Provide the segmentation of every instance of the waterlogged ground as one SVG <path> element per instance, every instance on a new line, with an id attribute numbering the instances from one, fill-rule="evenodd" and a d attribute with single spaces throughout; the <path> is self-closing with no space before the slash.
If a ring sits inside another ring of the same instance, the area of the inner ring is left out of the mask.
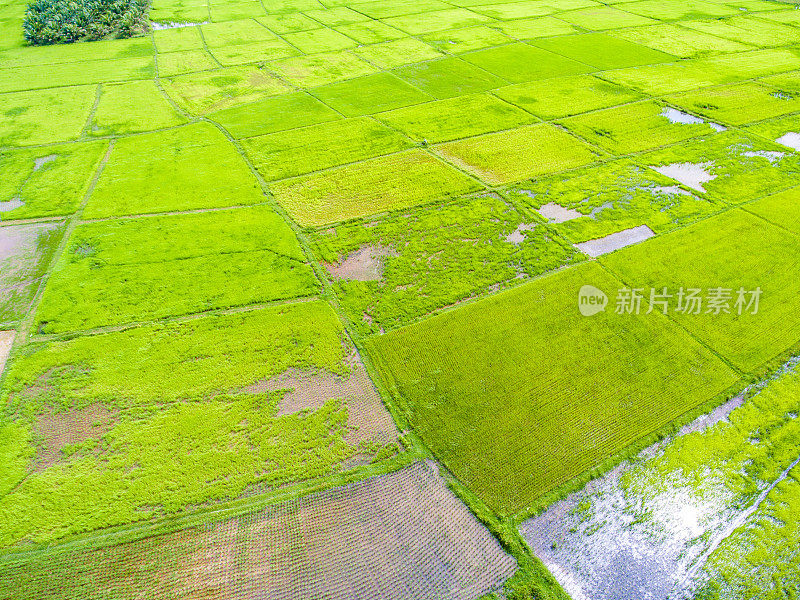
<path id="1" fill-rule="evenodd" d="M 798 536 L 797 505 L 800 471 L 797 441 L 800 437 L 800 379 L 794 359 L 777 377 L 748 391 L 746 400 L 739 396 L 680 430 L 674 437 L 649 448 L 578 492 L 550 506 L 547 511 L 521 524 L 521 533 L 574 600 L 627 600 L 631 598 L 654 600 L 701 598 L 785 598 L 800 587 L 796 573 Z"/>

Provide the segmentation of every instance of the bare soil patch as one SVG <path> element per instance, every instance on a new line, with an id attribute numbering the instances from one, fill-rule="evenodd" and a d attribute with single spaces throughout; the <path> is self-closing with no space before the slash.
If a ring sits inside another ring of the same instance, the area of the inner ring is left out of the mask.
<path id="1" fill-rule="evenodd" d="M 656 167 L 651 167 L 656 171 L 681 183 L 691 188 L 704 193 L 706 192 L 702 184 L 710 181 L 716 178 L 716 175 L 712 174 L 706 170 L 715 163 L 709 161 L 701 163 L 676 163 L 668 165 Z"/>
<path id="2" fill-rule="evenodd" d="M 0 331 L 0 376 L 2 376 L 3 371 L 11 350 L 16 333 L 15 331 Z"/>
<path id="3" fill-rule="evenodd" d="M 98 440 L 115 424 L 114 412 L 99 404 L 93 404 L 82 409 L 63 412 L 56 412 L 51 409 L 39 417 L 34 427 L 34 434 L 40 438 L 35 465 L 36 470 L 43 470 L 59 462 L 62 458 L 62 449 L 91 439 Z"/>
<path id="4" fill-rule="evenodd" d="M 590 256 L 597 257 L 640 242 L 656 235 L 646 224 L 636 227 L 617 232 L 604 237 L 576 244 L 575 245 L 578 249 Z"/>
<path id="5" fill-rule="evenodd" d="M 326 264 L 325 266 L 332 278 L 362 281 L 376 281 L 382 278 L 386 258 L 398 255 L 392 248 L 376 245 L 366 245 L 347 256 L 344 260 L 337 264 Z"/>

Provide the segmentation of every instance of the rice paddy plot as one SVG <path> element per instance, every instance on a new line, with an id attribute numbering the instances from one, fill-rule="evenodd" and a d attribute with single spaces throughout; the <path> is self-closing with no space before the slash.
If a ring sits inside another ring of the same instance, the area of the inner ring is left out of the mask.
<path id="1" fill-rule="evenodd" d="M 217 3 L 213 1 L 209 3 L 209 10 L 212 22 L 230 21 L 263 16 L 265 12 L 264 6 L 257 0 L 249 0 L 251 1 L 232 3 Z"/>
<path id="2" fill-rule="evenodd" d="M 800 25 L 800 15 L 795 10 L 791 9 L 789 10 L 777 11 L 758 14 L 759 18 L 790 25 Z"/>
<path id="3" fill-rule="evenodd" d="M 653 101 L 646 101 L 603 110 L 564 119 L 560 124 L 586 140 L 617 155 L 625 155 L 675 143 L 701 136 L 714 130 L 710 124 L 689 115 L 671 117 L 671 113 L 660 104 Z"/>
<path id="4" fill-rule="evenodd" d="M 165 90 L 175 102 L 191 113 L 199 115 L 259 100 L 267 96 L 278 95 L 291 91 L 291 88 L 274 76 L 255 66 L 240 66 L 216 70 L 180 75 L 161 81 Z"/>
<path id="5" fill-rule="evenodd" d="M 101 88 L 98 103 L 87 129 L 91 135 L 99 136 L 132 133 L 172 127 L 186 123 L 186 119 L 175 110 L 152 81 L 140 81 L 118 84 L 106 85 Z"/>
<path id="6" fill-rule="evenodd" d="M 329 106 L 348 117 L 352 117 L 376 113 L 424 102 L 433 98 L 390 73 L 377 73 L 312 89 L 308 91 Z"/>
<path id="7" fill-rule="evenodd" d="M 379 21 L 369 20 L 336 27 L 337 31 L 351 38 L 360 44 L 373 44 L 400 39 L 406 37 L 406 34 Z"/>
<path id="8" fill-rule="evenodd" d="M 718 18 L 736 15 L 740 12 L 734 7 L 718 2 L 702 0 L 645 0 L 634 2 L 626 2 L 623 9 L 627 12 L 663 21 L 680 21 L 688 19 L 701 19 Z"/>
<path id="9" fill-rule="evenodd" d="M 204 47 L 203 38 L 200 32 L 200 28 L 196 26 L 181 27 L 168 29 L 157 29 L 152 31 L 152 36 L 157 50 L 159 54 L 183 51 L 196 50 L 202 50 Z"/>
<path id="10" fill-rule="evenodd" d="M 41 66 L 72 63 L 81 65 L 87 61 L 114 61 L 131 58 L 152 58 L 153 52 L 152 41 L 146 37 L 138 38 L 95 41 L 88 44 L 64 44 L 40 46 L 27 46 L 14 48 L 0 52 L 0 62 L 5 68 Z"/>
<path id="11" fill-rule="evenodd" d="M 304 91 L 287 94 L 266 98 L 262 100 L 211 113 L 207 116 L 221 125 L 235 138 L 245 138 L 337 120 L 343 118 L 338 113 Z"/>
<path id="12" fill-rule="evenodd" d="M 14 92 L 0 95 L 0 113 L 3 117 L 0 123 L 0 144 L 5 146 L 22 144 L 31 145 L 75 140 L 81 135 L 95 100 L 96 86 L 89 85 L 41 90 Z"/>
<path id="13" fill-rule="evenodd" d="M 28 347 L 24 358 L 14 363 L 5 380 L 3 393 L 16 411 L 16 423 L 31 432 L 20 440 L 16 453 L 34 450 L 34 457 L 11 493 L 0 498 L 0 545 L 7 546 L 21 540 L 44 542 L 87 530 L 141 521 L 198 504 L 236 498 L 253 486 L 270 487 L 337 472 L 359 456 L 368 461 L 384 448 L 384 455 L 396 454 L 396 430 L 379 403 L 369 380 L 351 381 L 351 375 L 365 377 L 332 309 L 324 302 L 308 302 L 231 315 L 206 318 Z M 291 409 L 285 403 L 299 392 L 312 395 L 307 408 Z M 37 372 L 34 381 L 46 381 L 45 388 L 31 389 L 28 377 Z M 44 507 L 34 515 L 26 509 L 32 501 Z M 333 386 L 313 385 L 317 375 Z M 373 414 L 380 419 L 365 422 Z"/>
<path id="14" fill-rule="evenodd" d="M 665 98 L 671 104 L 688 110 L 724 124 L 739 126 L 792 113 L 800 112 L 800 95 L 794 96 L 771 87 L 755 82 L 745 82 L 736 84 L 704 89 Z"/>
<path id="15" fill-rule="evenodd" d="M 276 39 L 275 35 L 253 18 L 233 21 L 214 23 L 205 23 L 200 26 L 205 44 L 211 49 L 247 43 Z"/>
<path id="16" fill-rule="evenodd" d="M 452 8 L 446 10 L 425 12 L 421 14 L 413 14 L 383 19 L 385 23 L 411 35 L 419 35 L 432 32 L 461 28 L 493 21 L 494 19 L 463 8 Z"/>
<path id="17" fill-rule="evenodd" d="M 759 372 L 767 364 L 800 343 L 800 283 L 794 275 L 797 271 L 800 243 L 796 236 L 751 214 L 735 209 L 675 232 L 617 252 L 601 260 L 630 287 L 661 290 L 665 287 L 674 295 L 680 290 L 699 289 L 700 314 L 694 314 L 695 306 L 685 312 L 670 312 L 673 318 L 737 368 L 748 373 Z M 762 290 L 755 315 L 753 304 L 748 307 L 755 289 Z M 713 303 L 714 289 L 723 289 L 717 304 Z M 746 292 L 740 299 L 739 290 Z"/>
<path id="18" fill-rule="evenodd" d="M 166 24 L 176 22 L 197 24 L 206 22 L 209 17 L 209 12 L 208 7 L 205 2 L 198 4 L 172 0 L 168 2 L 161 0 L 153 0 L 148 16 L 151 22 Z"/>
<path id="19" fill-rule="evenodd" d="M 594 262 L 573 267 L 385 335 L 370 338 L 366 344 L 391 392 L 410 414 L 411 421 L 434 453 L 451 471 L 502 516 L 517 513 L 548 492 L 618 452 L 635 441 L 722 392 L 738 379 L 722 362 L 661 314 L 617 315 L 610 309 L 586 318 L 578 312 L 578 290 L 588 284 L 610 293 L 623 286 Z"/>
<path id="20" fill-rule="evenodd" d="M 112 60 L 88 60 L 58 64 L 0 68 L 0 93 L 27 90 L 112 82 L 147 79 L 151 79 L 155 76 L 154 59 L 152 55 L 145 57 L 137 56 Z"/>
<path id="21" fill-rule="evenodd" d="M 317 29 L 321 27 L 319 23 L 301 13 L 273 13 L 265 16 L 257 17 L 256 20 L 273 32 L 279 35 L 287 33 Z"/>
<path id="22" fill-rule="evenodd" d="M 668 177 L 630 161 L 622 160 L 571 172 L 569 178 L 560 177 L 538 178 L 509 190 L 523 206 L 528 206 L 552 222 L 552 227 L 573 242 L 583 242 L 644 225 L 654 232 L 661 233 L 681 227 L 727 208 L 726 204 L 720 200 L 708 199 L 678 186 Z"/>
<path id="23" fill-rule="evenodd" d="M 340 304 L 356 329 L 365 334 L 387 331 L 405 325 L 437 310 L 563 266 L 581 260 L 579 253 L 538 219 L 527 219 L 504 201 L 493 195 L 482 195 L 432 205 L 380 219 L 335 226 L 313 233 L 313 243 L 317 256 L 326 264 Z"/>
<path id="24" fill-rule="evenodd" d="M 602 70 L 614 69 L 641 65 L 676 61 L 677 57 L 631 42 L 600 33 L 583 34 L 533 40 L 530 44 Z"/>
<path id="25" fill-rule="evenodd" d="M 259 63 L 276 59 L 300 55 L 301 52 L 283 40 L 277 39 L 210 49 L 214 58 L 223 66 L 232 66 L 251 63 Z"/>
<path id="26" fill-rule="evenodd" d="M 576 75 L 514 85 L 495 89 L 493 94 L 544 119 L 552 119 L 569 116 L 628 103 L 643 99 L 643 95 L 620 86 L 610 83 L 591 75 Z"/>
<path id="27" fill-rule="evenodd" d="M 416 0 L 412 1 L 404 0 L 388 0 L 384 1 L 372 0 L 357 3 L 357 10 L 362 13 L 374 19 L 383 21 L 388 18 L 410 14 L 444 10 L 452 8 L 455 3 L 447 3 L 440 0 Z"/>
<path id="28" fill-rule="evenodd" d="M 369 17 L 346 6 L 335 6 L 331 8 L 307 10 L 304 14 L 314 20 L 328 27 L 336 27 L 353 23 L 372 20 Z"/>
<path id="29" fill-rule="evenodd" d="M 612 36 L 633 42 L 682 58 L 697 58 L 703 56 L 722 53 L 740 52 L 755 49 L 755 46 L 742 43 L 718 37 L 698 31 L 683 28 L 676 24 L 661 24 L 642 27 L 613 31 Z"/>
<path id="30" fill-rule="evenodd" d="M 200 71 L 212 70 L 219 68 L 219 63 L 209 54 L 204 50 L 188 50 L 175 52 L 166 53 L 158 55 L 158 69 L 160 77 L 169 78 L 179 75 Z"/>
<path id="31" fill-rule="evenodd" d="M 269 207 L 258 207 L 206 213 L 97 222 L 79 225 L 69 239 L 67 249 L 53 268 L 36 314 L 36 328 L 43 333 L 58 333 L 184 315 L 210 310 L 257 304 L 312 295 L 317 291 L 317 282 L 290 229 Z M 195 245 L 171 241 L 192 238 L 206 240 L 200 249 Z"/>
<path id="32" fill-rule="evenodd" d="M 784 148 L 791 150 L 800 151 L 800 115 L 791 115 L 793 116 L 783 117 L 765 121 L 748 126 L 745 130 L 748 133 L 756 134 L 769 140 L 773 140 Z"/>
<path id="33" fill-rule="evenodd" d="M 451 54 L 459 54 L 468 51 L 491 47 L 512 42 L 512 39 L 495 29 L 482 25 L 471 27 L 427 34 L 420 36 L 422 40 L 439 50 Z"/>
<path id="34" fill-rule="evenodd" d="M 642 164 L 658 170 L 689 188 L 731 204 L 746 202 L 793 186 L 800 170 L 800 155 L 787 151 L 786 147 L 753 137 L 731 132 L 726 132 L 695 140 L 683 144 L 642 155 L 638 160 Z"/>
<path id="35" fill-rule="evenodd" d="M 561 35 L 566 35 L 578 32 L 576 27 L 554 17 L 543 17 L 539 18 L 522 19 L 496 23 L 494 27 L 508 36 L 515 39 L 524 40 Z"/>
<path id="36" fill-rule="evenodd" d="M 528 113 L 489 94 L 470 94 L 457 97 L 395 110 L 376 115 L 377 119 L 402 132 L 414 140 L 435 143 L 447 141 L 513 128 L 533 123 L 537 119 Z"/>
<path id="37" fill-rule="evenodd" d="M 264 178 L 269 181 L 293 177 L 360 160 L 408 149 L 413 145 L 400 134 L 368 118 L 358 118 L 337 121 L 245 139 L 243 144 L 255 167 Z"/>
<path id="38" fill-rule="evenodd" d="M 436 147 L 436 152 L 490 184 L 503 184 L 575 168 L 597 161 L 599 155 L 582 142 L 556 126 L 542 123 L 507 131 L 446 143 Z"/>
<path id="39" fill-rule="evenodd" d="M 118 140 L 82 215 L 86 218 L 99 218 L 120 215 L 130 215 L 194 209 L 237 206 L 260 203 L 266 201 L 263 192 L 242 157 L 224 135 L 212 125 L 204 122 L 174 129 L 139 135 Z"/>
<path id="40" fill-rule="evenodd" d="M 462 55 L 463 59 L 501 78 L 510 83 L 519 83 L 552 77 L 584 73 L 592 70 L 590 67 L 559 55 L 521 43 L 477 51 Z"/>
<path id="41" fill-rule="evenodd" d="M 42 277 L 47 269 L 63 233 L 62 224 L 36 224 L 14 225 L 0 227 L 0 324 L 6 326 L 15 323 L 25 316 Z M 0 366 L 0 376 L 3 370 Z"/>
<path id="42" fill-rule="evenodd" d="M 442 53 L 430 45 L 414 38 L 403 38 L 395 40 L 358 47 L 352 51 L 358 56 L 382 69 L 391 69 L 405 65 L 442 57 Z"/>
<path id="43" fill-rule="evenodd" d="M 292 57 L 271 62 L 268 68 L 295 86 L 308 87 L 317 86 L 357 77 L 375 72 L 377 69 L 367 62 L 356 56 L 347 52 L 339 52 L 337 53 L 326 53 L 309 56 Z"/>
<path id="44" fill-rule="evenodd" d="M 320 29 L 284 34 L 284 38 L 293 46 L 307 54 L 312 54 L 326 52 L 334 52 L 357 46 L 358 42 L 342 33 L 329 28 L 324 28 Z"/>
<path id="45" fill-rule="evenodd" d="M 756 45 L 760 47 L 785 46 L 800 43 L 800 29 L 777 23 L 771 23 L 762 19 L 749 16 L 737 16 L 732 18 L 709 21 L 687 21 L 681 22 L 681 26 L 738 42 Z"/>
<path id="46" fill-rule="evenodd" d="M 600 6 L 562 13 L 557 17 L 567 22 L 592 31 L 599 31 L 653 24 L 658 21 L 609 6 Z"/>
<path id="47" fill-rule="evenodd" d="M 235 600 L 257 596 L 272 600 L 287 597 L 307 598 L 323 592 L 330 600 L 347 600 L 354 589 L 387 600 L 426 600 L 433 597 L 467 600 L 502 587 L 503 582 L 516 571 L 516 563 L 451 491 L 431 463 L 417 463 L 399 471 L 271 505 L 238 516 L 100 549 L 55 547 L 49 552 L 30 557 L 11 556 L 0 569 L 0 592 L 26 590 L 20 600 L 44 596 L 60 600 L 80 595 L 87 600 L 95 600 L 108 591 L 121 600 L 131 600 L 144 594 L 194 596 L 217 594 Z M 197 569 L 202 569 L 205 577 L 197 578 Z"/>
<path id="48" fill-rule="evenodd" d="M 504 85 L 506 81 L 454 56 L 412 65 L 402 68 L 396 69 L 394 73 L 437 99 L 444 99 L 471 93 L 481 92 Z"/>
<path id="49" fill-rule="evenodd" d="M 743 206 L 744 209 L 780 226 L 800 235 L 800 188 L 794 187 L 761 199 Z"/>
<path id="50" fill-rule="evenodd" d="M 90 182 L 108 146 L 104 140 L 84 143 L 77 143 L 0 151 L 0 219 L 7 220 L 66 215 L 75 211 L 84 197 Z"/>
<path id="51" fill-rule="evenodd" d="M 550 15 L 558 10 L 537 0 L 524 0 L 519 2 L 489 3 L 477 5 L 470 8 L 472 11 L 498 20 L 509 20 Z"/>
<path id="52" fill-rule="evenodd" d="M 406 152 L 373 159 L 273 184 L 271 188 L 277 199 L 295 220 L 302 226 L 319 226 L 394 210 L 403 209 L 435 200 L 456 196 L 480 188 L 477 182 L 421 150 L 412 150 Z"/>

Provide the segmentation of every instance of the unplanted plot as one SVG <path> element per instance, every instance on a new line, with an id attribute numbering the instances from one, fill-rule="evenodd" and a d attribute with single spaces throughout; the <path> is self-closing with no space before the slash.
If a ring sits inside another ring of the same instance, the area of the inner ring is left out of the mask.
<path id="1" fill-rule="evenodd" d="M 711 124 L 690 115 L 685 115 L 677 111 L 673 114 L 668 109 L 653 101 L 641 102 L 564 119 L 561 124 L 583 138 L 617 155 L 624 155 L 679 142 L 703 135 L 713 130 Z"/>
<path id="2" fill-rule="evenodd" d="M 296 221 L 304 226 L 318 226 L 398 209 L 402 209 L 434 200 L 458 195 L 480 188 L 477 182 L 423 151 L 414 150 L 369 160 L 307 176 L 275 183 L 271 187 L 278 200 Z"/>
<path id="3" fill-rule="evenodd" d="M 0 227 L 0 324 L 9 324 L 17 322 L 25 316 L 42 277 L 45 273 L 63 233 L 62 224 L 26 224 Z M 0 374 L 4 371 L 0 365 Z"/>
<path id="4" fill-rule="evenodd" d="M 758 372 L 768 363 L 797 345 L 800 340 L 800 282 L 795 275 L 800 267 L 800 242 L 796 236 L 742 210 L 734 209 L 690 227 L 618 252 L 600 260 L 633 287 L 667 289 L 676 295 L 680 288 L 698 290 L 702 303 L 683 312 L 672 311 L 672 317 L 716 352 L 745 372 Z M 752 292 L 761 289 L 758 306 L 751 305 Z"/>
<path id="5" fill-rule="evenodd" d="M 754 82 L 742 83 L 700 90 L 665 98 L 670 104 L 687 109 L 717 121 L 736 126 L 764 120 L 800 111 L 800 95 L 795 96 L 771 87 Z"/>
<path id="6" fill-rule="evenodd" d="M 530 207 L 553 222 L 552 227 L 574 242 L 583 242 L 644 225 L 656 233 L 663 233 L 686 225 L 727 208 L 727 204 L 719 200 L 701 197 L 696 193 L 675 185 L 675 181 L 651 169 L 640 166 L 631 161 L 616 161 L 570 173 L 569 179 L 559 176 L 535 179 L 507 192 L 515 195 L 517 202 Z"/>
<path id="7" fill-rule="evenodd" d="M 291 91 L 291 88 L 277 78 L 255 66 L 240 66 L 211 71 L 207 71 L 176 76 L 162 81 L 164 88 L 176 102 L 191 113 L 201 115 L 226 108 L 259 100 L 266 96 L 277 95 Z"/>
<path id="8" fill-rule="evenodd" d="M 411 422 L 440 461 L 502 516 L 517 513 L 550 491 L 624 449 L 628 445 L 729 388 L 738 378 L 722 361 L 661 314 L 619 315 L 610 309 L 586 318 L 578 312 L 578 292 L 582 286 L 593 285 L 611 295 L 623 285 L 593 262 L 568 269 L 367 341 L 367 347 L 395 399 L 409 412 Z"/>
<path id="9" fill-rule="evenodd" d="M 415 140 L 436 143 L 513 128 L 535 122 L 536 118 L 518 108 L 487 94 L 466 95 L 387 112 L 375 116 L 379 120 L 404 133 Z"/>
<path id="10" fill-rule="evenodd" d="M 155 518 L 197 505 L 238 498 L 244 491 L 268 488 L 350 469 L 353 461 L 396 454 L 396 429 L 379 402 L 333 310 L 322 301 L 282 305 L 244 313 L 196 319 L 29 346 L 7 373 L 2 392 L 5 404 L 13 409 L 17 424 L 29 430 L 14 449 L 31 458 L 0 501 L 0 545 L 7 546 L 20 541 L 47 542 L 71 534 Z M 298 393 L 312 395 L 301 410 L 291 404 Z M 47 507 L 33 516 L 26 508 L 33 504 Z M 93 426 L 91 415 L 102 415 L 101 426 Z M 12 519 L 13 514 L 29 514 L 29 519 Z M 63 444 L 72 432 L 72 443 Z"/>
<path id="11" fill-rule="evenodd" d="M 783 146 L 733 132 L 727 132 L 706 137 L 640 156 L 638 160 L 641 164 L 654 168 L 690 188 L 731 204 L 746 202 L 794 186 L 800 171 L 800 155 L 789 151 Z"/>
<path id="12" fill-rule="evenodd" d="M 269 207 L 258 207 L 195 214 L 95 222 L 80 225 L 69 238 L 66 250 L 54 267 L 36 314 L 37 329 L 44 333 L 57 333 L 139 321 L 147 321 L 216 309 L 235 307 L 312 295 L 317 289 L 315 277 L 290 229 Z M 205 240 L 201 247 L 176 240 Z"/>
<path id="13" fill-rule="evenodd" d="M 593 70 L 588 66 L 550 52 L 520 43 L 489 49 L 476 51 L 463 55 L 463 59 L 511 83 L 519 83 L 552 77 L 583 73 Z"/>
<path id="14" fill-rule="evenodd" d="M 438 153 L 488 183 L 501 184 L 571 169 L 594 162 L 598 159 L 597 154 L 579 140 L 551 124 L 537 124 L 512 130 L 443 144 L 436 147 Z"/>
<path id="15" fill-rule="evenodd" d="M 538 219 L 527 219 L 503 200 L 492 194 L 435 204 L 379 220 L 340 225 L 313 233 L 313 242 L 318 258 L 326 264 L 340 304 L 357 330 L 364 334 L 375 333 L 400 327 L 442 308 L 497 290 L 582 259 L 578 252 Z"/>
<path id="16" fill-rule="evenodd" d="M 175 129 L 119 139 L 84 211 L 84 218 L 98 218 L 119 215 L 128 215 L 254 204 L 266 201 L 263 192 L 242 157 L 224 135 L 210 123 L 201 123 Z"/>
<path id="17" fill-rule="evenodd" d="M 97 141 L 85 143 L 79 143 L 0 151 L 0 219 L 6 220 L 65 215 L 72 213 L 78 208 L 88 189 L 90 181 L 108 147 L 107 141 Z"/>
<path id="18" fill-rule="evenodd" d="M 303 87 L 309 87 L 327 84 L 368 74 L 376 71 L 375 67 L 355 56 L 346 52 L 319 54 L 312 56 L 301 56 L 274 61 L 270 63 L 269 69 L 295 85 Z"/>
<path id="19" fill-rule="evenodd" d="M 534 46 L 547 50 L 601 70 L 614 69 L 649 64 L 669 62 L 676 61 L 677 57 L 637 44 L 615 38 L 609 35 L 594 33 L 541 39 L 529 42 Z"/>
<path id="20" fill-rule="evenodd" d="M 500 88 L 493 91 L 495 95 L 544 119 L 559 118 L 632 102 L 644 98 L 641 94 L 590 75 L 576 75 L 578 76 L 560 77 L 541 81 L 524 83 Z"/>
<path id="21" fill-rule="evenodd" d="M 707 55 L 731 52 L 741 52 L 754 49 L 754 46 L 718 37 L 698 31 L 683 28 L 676 24 L 661 24 L 643 27 L 623 29 L 612 32 L 612 36 L 640 44 L 682 58 L 694 58 Z"/>
<path id="22" fill-rule="evenodd" d="M 411 143 L 400 134 L 370 119 L 357 118 L 338 121 L 251 138 L 244 140 L 244 147 L 261 175 L 268 181 L 293 177 L 336 166 L 411 148 Z"/>
<path id="23" fill-rule="evenodd" d="M 314 88 L 309 92 L 329 106 L 346 116 L 351 117 L 375 113 L 424 102 L 433 98 L 390 73 L 377 73 L 358 78 Z"/>
<path id="24" fill-rule="evenodd" d="M 86 123 L 95 100 L 96 87 L 92 85 L 10 93 L 0 95 L 0 113 L 3 117 L 0 123 L 0 145 L 31 145 L 73 140 L 79 137 Z"/>
<path id="25" fill-rule="evenodd" d="M 269 98 L 252 103 L 238 106 L 209 114 L 209 118 L 219 123 L 236 138 L 250 137 L 337 120 L 343 118 L 338 113 L 305 92 L 298 92 Z"/>
<path id="26" fill-rule="evenodd" d="M 516 569 L 516 564 L 486 529 L 453 494 L 432 463 L 416 463 L 401 470 L 275 504 L 222 520 L 101 549 L 56 547 L 52 553 L 9 560 L 0 572 L 0 593 L 20 587 L 13 582 L 25 581 L 23 600 L 44 596 L 57 599 L 75 596 L 94 597 L 95 590 L 112 590 L 120 600 L 130 600 L 145 594 L 191 596 L 221 595 L 232 600 L 251 598 L 309 598 L 321 593 L 331 600 L 348 600 L 354 591 L 387 600 L 426 600 L 433 598 L 468 600 L 500 588 Z M 203 577 L 197 577 L 197 568 L 203 568 Z"/>
<path id="27" fill-rule="evenodd" d="M 425 61 L 441 57 L 442 53 L 430 45 L 413 38 L 405 38 L 396 40 L 359 47 L 353 50 L 355 54 L 367 61 L 374 64 L 383 69 L 390 69 L 404 65 Z"/>
<path id="28" fill-rule="evenodd" d="M 141 81 L 102 86 L 99 100 L 88 129 L 91 134 L 96 136 L 131 133 L 171 127 L 186 123 L 186 119 L 172 107 L 152 81 Z"/>

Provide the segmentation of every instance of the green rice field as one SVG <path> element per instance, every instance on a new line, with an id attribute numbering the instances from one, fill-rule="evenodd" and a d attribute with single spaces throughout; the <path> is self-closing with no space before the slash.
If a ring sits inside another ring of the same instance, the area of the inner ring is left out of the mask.
<path id="1" fill-rule="evenodd" d="M 0 17 L 0 599 L 211 598 L 445 600 L 618 600 L 651 599 L 729 600 L 794 598 L 800 588 L 796 556 L 798 356 L 800 352 L 800 5 L 770 0 L 151 0 L 146 24 L 130 38 L 29 46 L 24 35 L 26 1 L 3 0 Z M 672 520 L 657 533 L 687 546 L 680 556 L 630 558 L 620 548 L 658 520 L 665 494 L 700 490 L 704 472 L 723 487 L 714 523 L 699 533 Z M 723 411 L 730 419 L 705 431 L 680 429 Z"/>

